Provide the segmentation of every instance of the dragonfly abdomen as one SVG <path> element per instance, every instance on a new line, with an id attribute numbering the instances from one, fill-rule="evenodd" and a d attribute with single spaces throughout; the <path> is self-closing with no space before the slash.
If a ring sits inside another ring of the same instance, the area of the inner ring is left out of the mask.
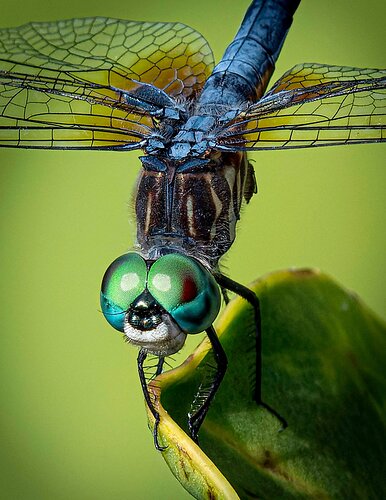
<path id="1" fill-rule="evenodd" d="M 289 28 L 292 23 L 292 16 L 301 0 L 255 0 L 250 6 L 238 31 L 233 41 L 226 50 L 223 57 L 208 79 L 199 98 L 197 106 L 197 115 L 208 108 L 226 104 L 231 107 L 237 108 L 247 102 L 254 102 L 262 96 L 274 69 L 275 64 Z"/>
<path id="2" fill-rule="evenodd" d="M 217 133 L 223 124 L 234 119 L 239 113 L 244 111 L 253 103 L 259 100 L 263 95 L 274 69 L 275 64 L 288 31 L 292 23 L 292 17 L 298 5 L 301 0 L 255 0 L 251 4 L 233 41 L 226 50 L 223 57 L 207 80 L 193 107 L 193 114 L 180 128 L 179 132 L 173 139 L 169 154 L 170 158 L 180 160 L 187 156 L 198 156 L 208 152 L 215 147 Z"/>

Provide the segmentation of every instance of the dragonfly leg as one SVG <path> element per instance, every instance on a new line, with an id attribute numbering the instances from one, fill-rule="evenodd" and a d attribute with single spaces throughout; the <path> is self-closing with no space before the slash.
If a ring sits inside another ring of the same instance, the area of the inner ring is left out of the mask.
<path id="1" fill-rule="evenodd" d="M 229 298 L 227 289 L 223 287 L 221 287 L 221 291 L 224 301 L 226 305 L 228 304 L 230 300 Z"/>
<path id="2" fill-rule="evenodd" d="M 159 357 L 159 358 L 155 375 L 155 377 L 161 374 L 163 370 L 164 361 L 164 357 Z"/>
<path id="3" fill-rule="evenodd" d="M 164 451 L 166 448 L 160 445 L 158 441 L 158 429 L 160 421 L 160 416 L 156 409 L 155 409 L 149 393 L 143 366 L 147 356 L 146 350 L 140 349 L 137 359 L 137 364 L 140 381 L 145 400 L 155 420 L 153 431 L 153 436 L 155 448 L 159 451 Z M 160 357 L 158 362 L 157 367 L 156 375 L 159 375 L 162 371 L 164 361 L 164 357 Z"/>
<path id="4" fill-rule="evenodd" d="M 226 372 L 227 366 L 227 358 L 224 350 L 221 345 L 213 326 L 212 326 L 205 330 L 211 343 L 216 364 L 215 371 L 208 384 L 205 384 L 204 388 L 202 383 L 200 388 L 192 405 L 199 404 L 198 408 L 188 413 L 188 425 L 191 438 L 198 444 L 198 432 L 210 407 L 212 401 L 217 391 Z"/>
<path id="5" fill-rule="evenodd" d="M 254 395 L 255 402 L 266 409 L 279 420 L 282 426 L 281 430 L 284 430 L 288 425 L 287 421 L 273 408 L 262 400 L 262 346 L 261 323 L 260 303 L 258 298 L 254 292 L 248 288 L 219 273 L 215 273 L 214 276 L 221 288 L 225 288 L 235 293 L 245 299 L 253 307 L 254 315 L 256 338 L 256 381 Z"/>

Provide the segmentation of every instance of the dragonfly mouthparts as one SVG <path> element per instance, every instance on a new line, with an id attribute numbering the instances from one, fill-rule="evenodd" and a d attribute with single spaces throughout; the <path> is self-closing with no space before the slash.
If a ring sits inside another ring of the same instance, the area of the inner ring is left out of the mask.
<path id="1" fill-rule="evenodd" d="M 141 348 L 152 354 L 159 356 L 166 356 L 171 355 L 179 351 L 183 346 L 185 342 L 187 334 L 180 329 L 168 314 L 163 314 L 161 322 L 152 328 L 144 329 L 142 330 L 137 327 L 133 326 L 127 321 L 125 321 L 124 328 L 125 337 L 128 342 Z"/>

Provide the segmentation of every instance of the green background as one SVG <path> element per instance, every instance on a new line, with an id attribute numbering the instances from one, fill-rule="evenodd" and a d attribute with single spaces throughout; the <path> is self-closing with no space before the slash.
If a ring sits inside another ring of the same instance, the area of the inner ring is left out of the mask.
<path id="1" fill-rule="evenodd" d="M 135 224 L 128 220 L 132 205 L 130 199 L 139 165 L 135 155 L 103 152 L 47 152 L 0 150 L 1 275 L 0 402 L 0 496 L 7 499 L 178 499 L 188 497 L 169 472 L 160 455 L 153 448 L 136 373 L 136 350 L 124 344 L 120 336 L 109 327 L 99 312 L 98 296 L 101 277 L 108 264 L 132 245 Z M 360 294 L 375 311 L 384 316 L 385 193 L 384 145 L 365 145 L 286 152 L 264 152 L 253 155 L 260 192 L 243 213 L 237 240 L 224 263 L 232 278 L 245 283 L 271 270 L 296 266 L 317 266 Z M 386 4 L 377 0 L 365 2 L 348 0 L 338 2 L 307 0 L 300 7 L 277 66 L 274 80 L 298 62 L 314 62 L 362 67 L 384 67 L 384 23 Z M 236 30 L 249 1 L 220 0 L 116 2 L 96 0 L 56 2 L 37 0 L 22 3 L 9 0 L 0 0 L 1 24 L 6 28 L 34 20 L 49 20 L 96 15 L 150 21 L 181 21 L 199 30 L 209 41 L 218 60 Z"/>

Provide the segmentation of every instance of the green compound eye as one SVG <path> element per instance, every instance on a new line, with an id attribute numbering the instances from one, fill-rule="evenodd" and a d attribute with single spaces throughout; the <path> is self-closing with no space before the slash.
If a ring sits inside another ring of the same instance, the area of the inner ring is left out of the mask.
<path id="1" fill-rule="evenodd" d="M 219 289 L 212 275 L 200 264 L 191 258 L 180 254 L 167 254 L 156 261 L 150 269 L 148 277 L 148 290 L 159 303 L 173 318 L 183 331 L 192 334 L 202 332 L 212 324 L 218 313 L 220 306 L 220 294 Z"/>
<path id="2" fill-rule="evenodd" d="M 101 295 L 100 299 L 101 303 L 102 311 L 107 321 L 117 330 L 123 331 L 124 319 L 125 313 L 129 306 L 144 290 L 146 285 L 147 271 L 147 267 L 143 258 L 137 253 L 132 252 L 123 255 L 114 260 L 107 270 L 103 278 L 101 289 Z"/>

